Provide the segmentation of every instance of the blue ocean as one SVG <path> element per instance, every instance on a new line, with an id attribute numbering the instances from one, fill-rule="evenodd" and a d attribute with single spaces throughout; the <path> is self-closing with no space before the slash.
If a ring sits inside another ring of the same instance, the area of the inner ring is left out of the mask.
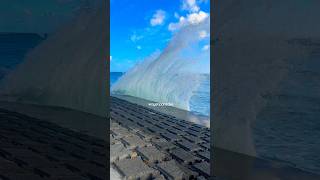
<path id="1" fill-rule="evenodd" d="M 28 52 L 41 42 L 41 41 L 45 39 L 41 36 L 37 34 L 29 33 L 0 33 L 0 79 L 1 79 L 9 72 L 13 69 L 20 63 L 21 63 Z"/>

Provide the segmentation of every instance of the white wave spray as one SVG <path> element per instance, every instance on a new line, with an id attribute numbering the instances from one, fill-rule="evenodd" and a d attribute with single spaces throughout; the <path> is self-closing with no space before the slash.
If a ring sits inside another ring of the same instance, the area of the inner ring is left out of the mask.
<path id="1" fill-rule="evenodd" d="M 186 26 L 176 33 L 165 49 L 160 53 L 159 51 L 153 54 L 140 63 L 139 63 L 123 75 L 111 88 L 111 92 L 115 94 L 123 94 L 138 97 L 156 102 L 167 103 L 172 103 L 174 107 L 190 111 L 190 100 L 194 92 L 199 86 L 204 79 L 204 77 L 200 70 L 195 68 L 199 62 L 209 59 L 209 51 L 204 51 L 199 48 L 195 48 L 201 40 L 199 37 L 199 32 L 204 31 L 209 32 L 210 24 L 209 18 L 200 23 Z"/>

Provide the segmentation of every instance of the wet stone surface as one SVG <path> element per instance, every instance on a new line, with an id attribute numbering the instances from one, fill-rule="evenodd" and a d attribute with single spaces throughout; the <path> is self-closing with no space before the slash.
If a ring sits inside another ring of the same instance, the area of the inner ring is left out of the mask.
<path id="1" fill-rule="evenodd" d="M 118 161 L 114 163 L 115 167 L 119 170 L 120 174 L 124 176 L 127 179 L 149 179 L 158 175 L 159 175 L 158 171 L 148 166 L 139 158 L 135 158 L 133 159 L 125 159 Z"/>
<path id="2" fill-rule="evenodd" d="M 162 152 L 159 150 L 154 146 L 148 146 L 150 147 L 146 147 L 138 148 L 137 150 L 138 154 L 146 160 L 153 163 L 158 162 L 160 162 L 166 160 L 167 156 L 168 155 L 164 152 Z"/>
<path id="3" fill-rule="evenodd" d="M 55 124 L 26 116 L 21 114 L 0 109 L 0 180 L 36 180 L 40 179 L 53 180 L 73 180 L 104 180 L 107 174 L 106 167 L 106 154 L 107 142 L 87 135 L 64 128 Z M 113 124 L 113 129 L 119 128 L 118 124 Z"/>
<path id="4" fill-rule="evenodd" d="M 114 145 L 127 149 L 131 154 L 122 158 L 111 158 L 110 166 L 115 168 L 123 179 L 184 179 L 209 179 L 207 165 L 203 163 L 210 161 L 209 144 L 211 139 L 205 135 L 210 133 L 210 129 L 168 115 L 131 103 L 127 101 L 112 97 L 111 108 L 111 129 L 110 138 L 113 145 L 111 144 L 110 154 L 122 154 L 119 152 L 112 152 L 117 150 Z"/>

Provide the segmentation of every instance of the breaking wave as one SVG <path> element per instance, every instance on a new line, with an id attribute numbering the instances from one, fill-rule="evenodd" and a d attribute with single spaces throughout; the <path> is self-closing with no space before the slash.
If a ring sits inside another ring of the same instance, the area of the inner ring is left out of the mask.
<path id="1" fill-rule="evenodd" d="M 115 94 L 129 95 L 145 99 L 156 102 L 167 103 L 172 103 L 174 107 L 190 111 L 190 100 L 200 85 L 206 78 L 197 67 L 198 63 L 209 59 L 209 50 L 205 51 L 200 48 L 196 48 L 202 40 L 199 37 L 199 32 L 206 30 L 208 33 L 210 26 L 208 17 L 207 19 L 200 23 L 186 26 L 176 33 L 165 49 L 161 52 L 157 51 L 125 73 L 111 88 L 111 92 Z"/>

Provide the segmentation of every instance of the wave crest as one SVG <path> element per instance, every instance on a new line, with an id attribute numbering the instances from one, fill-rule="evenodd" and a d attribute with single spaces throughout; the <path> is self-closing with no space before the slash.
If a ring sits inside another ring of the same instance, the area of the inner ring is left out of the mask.
<path id="1" fill-rule="evenodd" d="M 158 51 L 153 54 L 140 63 L 139 63 L 123 75 L 111 88 L 111 92 L 115 94 L 120 94 L 133 96 L 157 102 L 166 103 L 172 103 L 174 107 L 190 111 L 190 100 L 194 93 L 205 78 L 202 73 L 194 69 L 198 62 L 207 58 L 209 58 L 209 51 L 202 51 L 198 48 L 194 48 L 201 40 L 198 33 L 204 30 L 209 30 L 209 18 L 203 22 L 195 25 L 190 25 L 177 32 L 166 48 L 161 52 Z"/>

